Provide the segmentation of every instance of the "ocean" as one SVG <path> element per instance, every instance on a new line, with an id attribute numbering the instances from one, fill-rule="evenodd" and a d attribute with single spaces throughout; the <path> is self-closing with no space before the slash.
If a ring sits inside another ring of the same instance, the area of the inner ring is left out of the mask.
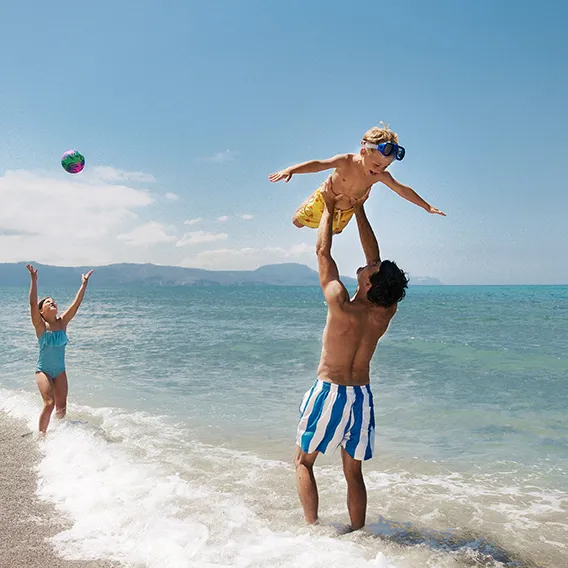
<path id="1" fill-rule="evenodd" d="M 347 535 L 346 491 L 339 453 L 318 457 L 316 476 L 320 490 L 320 525 L 307 527 L 304 522 L 294 483 L 295 430 L 299 403 L 315 379 L 326 309 L 320 289 L 311 287 L 229 287 L 96 289 L 96 271 L 82 308 L 68 330 L 69 416 L 63 422 L 53 419 L 46 439 L 37 441 L 42 457 L 38 467 L 40 498 L 52 502 L 70 526 L 53 539 L 58 553 L 69 559 L 114 559 L 129 567 L 568 567 L 568 287 L 411 286 L 373 358 L 371 381 L 376 407 L 375 457 L 363 466 L 368 492 L 367 528 Z M 28 312 L 27 289 L 0 288 L 0 410 L 24 420 L 35 432 L 41 401 L 34 379 L 37 344 Z M 52 294 L 61 306 L 70 304 L 76 289 L 41 290 Z"/>

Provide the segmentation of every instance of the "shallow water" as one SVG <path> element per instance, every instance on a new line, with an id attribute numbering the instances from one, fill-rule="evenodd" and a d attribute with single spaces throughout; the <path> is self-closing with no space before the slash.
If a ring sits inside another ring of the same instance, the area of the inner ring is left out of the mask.
<path id="1" fill-rule="evenodd" d="M 435 566 L 563 566 L 568 555 L 568 424 L 564 414 L 568 403 L 568 287 L 412 287 L 373 359 L 372 380 L 377 416 L 376 456 L 364 465 L 369 496 L 368 525 L 364 531 L 342 535 L 348 521 L 339 455 L 323 456 L 316 474 L 320 490 L 321 526 L 306 528 L 296 496 L 292 462 L 298 403 L 314 379 L 326 309 L 319 288 L 154 288 L 104 291 L 92 287 L 79 314 L 69 327 L 68 367 L 70 394 L 68 421 L 54 422 L 42 447 L 39 492 L 75 524 L 56 538 L 61 553 L 74 558 L 114 558 L 133 566 L 334 566 L 347 561 L 354 566 L 410 567 Z M 27 289 L 0 289 L 2 352 L 1 409 L 25 418 L 35 430 L 40 403 L 32 375 L 38 348 L 27 311 Z M 63 306 L 72 299 L 75 290 L 49 290 Z"/>

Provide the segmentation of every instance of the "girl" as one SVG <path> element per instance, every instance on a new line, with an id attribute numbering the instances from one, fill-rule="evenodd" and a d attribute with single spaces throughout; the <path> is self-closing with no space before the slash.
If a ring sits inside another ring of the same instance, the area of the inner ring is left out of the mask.
<path id="1" fill-rule="evenodd" d="M 60 418 L 65 417 L 68 388 L 67 378 L 65 370 L 65 347 L 68 342 L 66 331 L 67 325 L 76 314 L 78 309 L 82 302 L 92 270 L 82 276 L 82 284 L 72 304 L 62 315 L 58 317 L 58 307 L 53 298 L 47 297 L 38 302 L 37 291 L 37 269 L 28 263 L 27 268 L 31 275 L 30 297 L 29 295 L 31 317 L 37 336 L 40 349 L 36 370 L 36 381 L 43 399 L 44 406 L 39 419 L 39 432 L 45 435 L 54 406 L 56 410 L 56 416 Z"/>

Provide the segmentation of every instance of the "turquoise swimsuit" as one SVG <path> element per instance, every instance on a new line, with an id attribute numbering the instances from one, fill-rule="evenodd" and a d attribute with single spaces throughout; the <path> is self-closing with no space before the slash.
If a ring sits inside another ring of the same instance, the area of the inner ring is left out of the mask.
<path id="1" fill-rule="evenodd" d="M 65 330 L 51 331 L 47 330 L 39 337 L 38 342 L 40 349 L 38 360 L 36 367 L 36 372 L 42 372 L 46 374 L 49 379 L 53 380 L 65 370 L 65 347 L 68 343 L 68 338 Z"/>

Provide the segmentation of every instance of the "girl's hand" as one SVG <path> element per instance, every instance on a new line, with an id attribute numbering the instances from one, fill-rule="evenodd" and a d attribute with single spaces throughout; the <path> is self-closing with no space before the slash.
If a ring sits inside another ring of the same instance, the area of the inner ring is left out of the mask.
<path id="1" fill-rule="evenodd" d="M 93 272 L 93 270 L 90 270 L 88 273 L 84 274 L 82 274 L 82 284 L 86 285 L 87 283 L 88 285 L 88 281 Z"/>
<path id="2" fill-rule="evenodd" d="M 284 179 L 284 180 L 287 184 L 291 178 L 292 177 L 292 173 L 290 173 L 288 169 L 287 169 L 276 172 L 269 175 L 269 180 L 272 182 L 277 182 Z"/>
<path id="3" fill-rule="evenodd" d="M 29 264 L 26 267 L 28 270 L 30 274 L 32 281 L 37 281 L 38 273 L 38 269 L 34 269 L 33 265 Z"/>

